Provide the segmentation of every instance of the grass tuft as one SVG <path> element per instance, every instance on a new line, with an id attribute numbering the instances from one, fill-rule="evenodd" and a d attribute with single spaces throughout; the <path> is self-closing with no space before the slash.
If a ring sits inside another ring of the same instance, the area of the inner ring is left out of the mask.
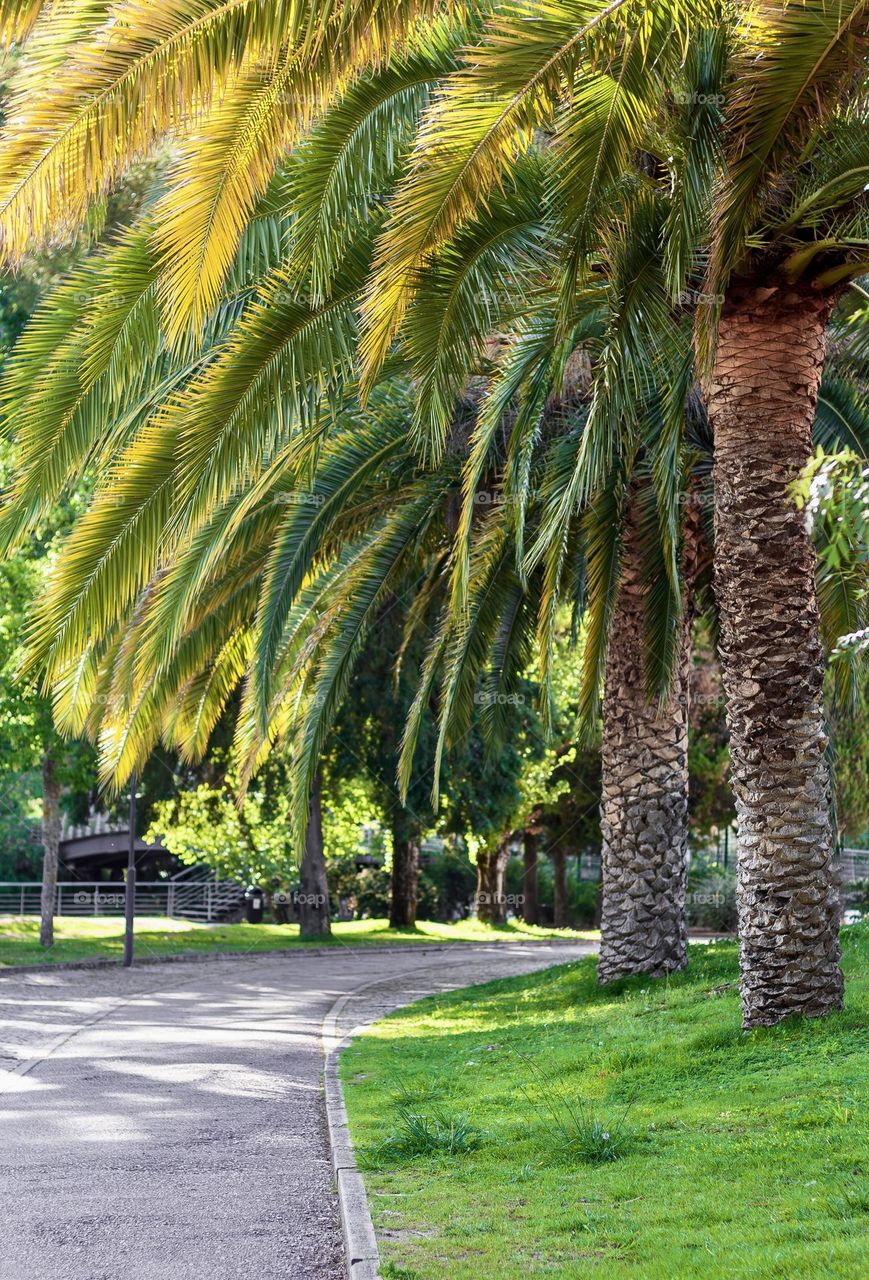
<path id="1" fill-rule="evenodd" d="M 515 1057 L 528 1071 L 538 1087 L 539 1102 L 517 1072 L 517 1084 L 530 1105 L 551 1123 L 552 1132 L 560 1138 L 554 1147 L 562 1158 L 593 1163 L 609 1162 L 620 1158 L 630 1146 L 630 1135 L 624 1124 L 633 1103 L 632 1098 L 615 1121 L 607 1121 L 592 1113 L 581 1096 L 572 1097 L 557 1079 L 547 1077 L 532 1057 L 516 1053 Z"/>
<path id="2" fill-rule="evenodd" d="M 407 1160 L 425 1156 L 442 1156 L 455 1157 L 476 1150 L 482 1143 L 482 1133 L 461 1114 L 451 1115 L 440 1108 L 433 1109 L 428 1115 L 401 1107 L 398 1112 L 395 1132 L 376 1147 L 375 1154 L 378 1161 L 397 1159 Z"/>

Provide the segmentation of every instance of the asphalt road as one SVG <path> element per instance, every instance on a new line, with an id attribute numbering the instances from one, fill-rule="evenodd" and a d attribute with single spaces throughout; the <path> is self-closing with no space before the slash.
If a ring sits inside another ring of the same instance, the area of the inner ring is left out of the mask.
<path id="1" fill-rule="evenodd" d="M 0 1094 L 0 1276 L 5 1280 L 334 1280 L 344 1274 L 337 1204 L 331 1177 L 321 1083 L 323 1018 L 343 996 L 338 1034 L 422 995 L 574 960 L 591 946 L 564 945 L 547 948 L 502 944 L 492 947 L 433 952 L 337 951 L 322 957 L 301 954 L 119 969 L 0 974 Z"/>

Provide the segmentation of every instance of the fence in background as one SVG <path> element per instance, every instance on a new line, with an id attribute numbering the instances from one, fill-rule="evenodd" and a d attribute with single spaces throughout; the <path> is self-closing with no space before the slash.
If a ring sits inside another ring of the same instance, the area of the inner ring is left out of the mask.
<path id="1" fill-rule="evenodd" d="M 243 887 L 232 881 L 204 879 L 137 881 L 135 892 L 135 915 L 152 915 L 212 922 L 220 921 L 237 912 L 243 903 Z M 124 914 L 126 888 L 123 882 L 64 882 L 57 883 L 56 912 L 57 916 L 120 916 Z M 41 900 L 41 883 L 35 882 L 0 882 L 0 914 L 25 915 L 39 915 Z"/>

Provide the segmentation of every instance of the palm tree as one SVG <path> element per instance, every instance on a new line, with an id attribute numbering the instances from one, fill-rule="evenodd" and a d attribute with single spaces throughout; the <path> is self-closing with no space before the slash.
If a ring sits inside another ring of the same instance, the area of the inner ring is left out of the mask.
<path id="1" fill-rule="evenodd" d="M 802 291 L 825 304 L 814 309 L 815 332 L 842 281 L 861 271 L 861 61 L 851 61 L 851 36 L 861 34 L 866 8 L 815 3 L 764 6 L 738 25 L 710 4 L 659 4 L 637 25 L 631 4 L 550 7 L 534 28 L 513 12 L 496 12 L 424 121 L 410 172 L 379 248 L 379 271 L 368 291 L 366 349 L 372 370 L 381 361 L 436 255 L 461 250 L 467 220 L 499 183 L 512 184 L 538 123 L 555 139 L 544 160 L 546 188 L 560 234 L 550 245 L 567 314 L 612 213 L 638 185 L 654 191 L 669 212 L 653 252 L 662 258 L 670 298 L 725 298 L 724 327 L 746 310 L 744 284 L 791 300 Z M 125 157 L 166 129 L 166 114 L 101 110 L 165 71 L 167 49 L 174 61 L 166 92 L 185 84 L 179 128 L 202 112 L 213 141 L 200 199 L 186 201 L 208 227 L 209 194 L 238 193 L 242 221 L 227 213 L 228 234 L 202 237 L 164 211 L 158 295 L 192 306 L 173 305 L 170 333 L 207 309 L 226 277 L 248 217 L 289 137 L 273 132 L 280 74 L 308 75 L 317 86 L 304 100 L 313 114 L 339 89 L 329 68 L 362 68 L 375 45 L 410 29 L 423 7 L 396 4 L 337 11 L 325 35 L 312 29 L 289 73 L 276 54 L 290 27 L 282 5 L 266 19 L 238 5 L 236 43 L 225 43 L 224 18 L 215 13 L 197 24 L 182 9 L 160 33 L 143 31 L 141 14 L 118 32 L 97 102 L 92 58 L 70 59 L 55 98 L 57 128 L 50 138 L 23 114 L 10 132 L 9 183 L 0 213 L 9 240 L 19 245 L 55 212 L 74 218 Z M 818 815 L 822 793 L 818 645 L 801 646 L 798 630 L 817 639 L 808 544 L 785 510 L 786 482 L 799 458 L 790 455 L 777 474 L 778 515 L 771 517 L 761 501 L 769 485 L 749 501 L 768 557 L 784 546 L 803 564 L 788 599 L 809 591 L 799 627 L 780 615 L 782 601 L 756 581 L 754 595 L 726 590 L 740 557 L 720 556 L 723 650 L 734 702 L 734 758 L 746 850 L 742 884 L 746 1022 L 773 1021 L 792 1008 L 823 1013 L 839 984 L 829 867 L 829 826 Z M 604 482 L 636 382 L 636 336 L 626 322 L 600 362 L 590 426 L 578 451 L 574 476 L 532 559 L 554 545 L 559 516 L 583 507 Z M 268 64 L 266 97 L 246 114 L 230 105 L 212 112 L 213 89 L 240 66 L 226 48 Z M 800 714 L 749 722 L 745 699 L 780 696 L 782 662 L 803 672 Z M 417 427 L 439 436 L 449 415 L 450 371 L 432 367 Z M 220 437 L 206 431 L 194 458 L 212 463 L 198 497 L 213 500 L 232 471 Z M 699 331 L 705 371 L 717 328 L 715 307 L 701 305 Z M 745 640 L 749 617 L 758 636 L 750 679 L 730 634 Z M 659 504 L 672 508 L 679 469 L 657 467 Z M 666 532 L 668 575 L 675 593 L 678 567 L 671 508 Z M 235 162 L 227 131 L 240 115 L 252 122 Z M 321 320 L 346 312 L 357 292 L 351 290 L 322 309 Z M 718 486 L 724 520 L 743 511 L 724 482 Z M 782 803 L 781 787 L 790 788 L 773 829 L 757 801 Z M 710 407 L 715 421 L 723 383 L 711 378 Z M 792 982 L 808 954 L 818 975 Z M 673 394 L 669 424 L 681 423 L 681 394 Z M 290 139 L 308 120 L 307 107 L 290 122 Z M 456 26 L 440 31 L 454 60 Z M 702 289 L 703 246 L 710 246 L 708 285 Z M 173 263 L 188 284 L 173 295 Z M 769 939 L 788 937 L 771 962 Z M 781 528 L 782 538 L 763 539 L 769 527 Z M 733 482 L 751 480 L 745 467 Z"/>
<path id="2" fill-rule="evenodd" d="M 867 4 L 808 0 L 801 4 L 764 4 L 745 11 L 724 6 L 654 6 L 641 30 L 628 23 L 629 5 L 596 12 L 583 26 L 558 7 L 533 38 L 519 15 L 498 13 L 424 120 L 411 169 L 394 202 L 368 295 L 365 347 L 371 370 L 378 366 L 413 303 L 421 271 L 497 186 L 510 181 L 537 125 L 553 133 L 550 192 L 563 227 L 563 287 L 566 300 L 588 271 L 601 219 L 607 220 L 626 176 L 663 196 L 670 209 L 656 252 L 662 257 L 668 293 L 694 310 L 705 390 L 716 440 L 716 580 L 740 837 L 739 888 L 744 1025 L 773 1023 L 790 1013 L 821 1015 L 841 1005 L 842 993 L 821 687 L 822 667 L 814 555 L 788 489 L 807 460 L 831 310 L 846 283 L 867 269 L 865 59 L 861 51 L 869 17 Z M 597 438 L 605 444 L 614 424 L 601 412 Z"/>
<path id="3" fill-rule="evenodd" d="M 40 68 L 33 72 L 23 100 L 25 109 L 9 131 L 7 194 L 0 193 L 0 214 L 11 248 L 25 242 L 37 208 L 36 225 L 83 215 L 89 194 L 111 179 L 127 154 L 157 138 L 169 125 L 197 125 L 195 146 L 180 149 L 150 237 L 155 249 L 144 284 L 163 303 L 165 331 L 177 338 L 188 319 L 201 320 L 227 279 L 245 224 L 265 191 L 280 155 L 337 89 L 336 62 L 323 31 L 314 31 L 294 63 L 280 61 L 293 32 L 280 5 L 269 25 L 247 13 L 234 30 L 238 55 L 226 54 L 227 15 L 178 11 L 158 30 L 149 30 L 140 13 L 112 26 L 112 65 L 98 70 L 90 65 L 101 33 L 99 15 L 54 84 L 51 128 L 34 138 L 25 105 L 35 100 Z M 293 200 L 302 230 L 299 239 L 310 262 L 312 296 L 323 303 L 322 320 L 332 323 L 353 297 L 354 281 L 343 296 L 335 290 L 335 271 L 348 237 L 334 234 L 335 216 L 346 208 L 348 155 L 370 148 L 375 128 L 387 115 L 393 134 L 411 126 L 432 85 L 456 68 L 456 51 L 475 26 L 442 17 L 435 24 L 419 28 L 384 73 L 364 76 L 345 93 L 330 127 L 320 128 L 312 162 L 300 168 L 316 198 L 297 180 Z M 500 221 L 488 255 L 479 235 L 491 236 L 491 224 L 455 242 L 455 255 L 471 250 L 475 270 L 506 290 L 514 286 L 517 255 L 539 268 L 545 233 L 534 198 L 535 183 L 528 183 L 492 213 Z M 369 59 L 375 31 L 398 42 L 426 6 L 372 5 L 364 24 L 357 13 L 326 24 L 331 36 L 338 32 L 344 79 Z M 229 433 L 200 422 L 193 460 L 208 464 L 209 474 L 189 488 L 194 525 L 205 505 L 225 493 L 233 465 L 221 442 L 239 434 L 237 420 Z M 450 373 L 442 342 L 421 381 L 419 424 L 434 410 L 442 436 L 454 397 L 442 391 Z M 185 92 L 172 118 L 157 111 L 146 116 L 135 107 L 139 96 L 156 88 L 156 69 L 165 77 L 167 66 Z M 212 110 L 219 88 L 248 63 L 258 66 L 258 78 L 243 76 Z M 305 86 L 304 110 L 286 111 L 287 90 Z M 225 400 L 232 390 L 216 370 L 208 373 L 215 394 Z M 606 16 L 604 6 L 589 5 L 589 35 Z M 122 104 L 124 118 L 108 119 L 98 100 Z M 125 399 L 125 374 L 120 372 L 112 389 L 117 404 Z M 429 358 L 410 332 L 410 354 Z M 46 463 L 31 450 L 31 466 L 45 475 Z M 172 448 L 165 442 L 161 455 L 165 474 Z M 52 47 L 50 16 L 42 40 Z M 460 335 L 465 346 L 477 330 Z M 376 164 L 366 187 L 375 186 Z"/>
<path id="4" fill-rule="evenodd" d="M 63 474 L 75 474 L 87 450 L 99 444 L 103 461 L 140 427 L 143 417 L 130 409 L 131 395 L 161 424 L 156 452 L 139 439 L 128 454 L 137 477 L 127 489 L 115 487 L 87 518 L 58 571 L 65 584 L 40 627 L 47 646 L 42 655 L 55 665 L 77 658 L 75 637 L 143 590 L 158 556 L 167 556 L 172 540 L 158 552 L 157 529 L 166 512 L 167 484 L 175 450 L 167 429 L 174 407 L 154 413 L 191 369 L 206 368 L 196 389 L 214 402 L 210 418 L 199 412 L 193 446 L 198 464 L 219 472 L 216 485 L 201 474 L 176 486 L 194 499 L 195 515 L 187 524 L 188 537 L 214 501 L 225 497 L 239 464 L 250 473 L 251 459 L 263 455 L 254 445 L 250 410 L 240 420 L 231 406 L 252 401 L 259 370 L 280 351 L 288 370 L 317 357 L 306 345 L 306 325 L 313 329 L 324 311 L 332 326 L 350 310 L 275 306 L 270 299 L 294 269 L 275 268 L 276 283 L 269 283 L 270 262 L 282 232 L 279 216 L 268 209 L 253 225 L 241 257 L 248 278 L 255 263 L 268 275 L 262 290 L 269 310 L 240 325 L 229 360 L 219 351 L 246 290 L 237 286 L 195 350 L 174 355 L 161 345 L 138 366 L 128 358 L 134 325 L 147 333 L 155 323 L 156 266 L 146 233 L 137 232 L 103 264 L 90 264 L 52 305 L 26 342 L 10 390 L 25 428 L 21 480 L 6 521 L 15 532 L 35 516 L 43 496 Z M 329 119 L 314 137 L 292 182 L 306 195 L 305 226 L 326 226 L 323 211 L 331 195 L 310 177 L 334 168 L 333 157 L 347 149 L 346 129 L 355 134 L 360 128 L 359 109 L 353 103 L 340 107 L 342 132 Z M 159 598 L 172 601 L 142 652 L 154 654 L 156 640 L 163 646 L 191 600 L 196 575 L 185 572 L 176 595 L 170 583 L 162 585 Z M 496 253 L 523 233 L 537 215 L 533 190 L 496 210 L 501 234 Z M 347 297 L 352 291 L 341 284 L 340 260 L 328 241 L 316 248 L 318 259 L 330 261 L 330 292 Z M 100 423 L 90 406 L 98 400 L 127 432 L 95 442 L 93 433 Z M 270 681 L 261 675 L 272 659 L 268 609 L 264 607 L 257 651 L 263 690 Z M 44 362 L 48 349 L 59 376 L 33 390 L 33 360 Z M 94 311 L 92 300 L 111 295 L 125 281 L 124 305 Z M 123 555 L 133 557 L 132 580 L 117 580 Z M 244 453 L 224 454 L 214 466 L 215 445 L 224 440 Z M 278 561 L 282 600 L 292 600 L 283 561 Z M 83 362 L 76 354 L 83 347 L 101 352 L 99 362 Z M 521 247 L 521 257 L 534 263 L 534 237 Z M 300 336 L 291 344 L 285 341 L 289 322 Z M 89 308 L 87 327 L 82 328 L 82 298 Z M 142 490 L 146 474 L 152 475 L 152 490 Z M 303 255 L 315 252 L 303 236 Z M 287 208 L 287 195 L 270 207 Z M 477 234 L 491 239 L 490 227 Z"/>
<path id="5" fill-rule="evenodd" d="M 298 588 L 320 554 L 324 535 L 336 548 L 394 501 L 382 490 L 384 464 L 398 460 L 406 477 L 418 467 L 407 447 L 404 429 L 404 400 L 392 401 L 387 397 L 382 403 L 387 412 L 379 432 L 354 412 L 319 458 L 313 488 L 298 489 L 299 479 L 306 471 L 305 451 L 273 468 L 267 483 L 255 486 L 255 502 L 246 490 L 239 491 L 226 509 L 220 507 L 175 564 L 163 564 L 153 587 L 145 587 L 145 607 L 132 630 L 128 620 L 120 627 L 128 662 L 130 654 L 156 654 L 172 631 L 206 643 L 206 656 L 216 664 L 207 671 L 204 685 L 183 662 L 179 669 L 182 685 L 169 683 L 169 731 L 185 752 L 202 753 L 212 724 L 244 666 L 244 652 L 250 648 L 248 639 L 230 643 L 206 626 L 209 614 L 201 608 L 190 611 L 198 589 L 217 565 L 224 574 L 231 565 L 231 596 L 224 581 L 216 599 L 231 603 L 237 619 L 250 619 L 261 579 L 266 588 L 260 603 L 258 653 L 273 654 L 270 637 L 286 633 L 286 610 L 295 605 Z M 665 972 L 684 960 L 684 932 L 678 884 L 683 869 L 686 809 L 684 755 L 676 768 L 671 758 L 667 775 L 660 772 L 660 760 L 667 766 L 666 749 L 686 713 L 685 699 L 678 693 L 667 708 L 670 739 L 664 736 L 662 749 L 653 736 L 650 749 L 658 753 L 658 781 L 664 779 L 677 811 L 661 850 L 676 868 L 676 886 L 672 879 L 656 896 L 652 918 L 656 923 L 671 922 L 665 929 L 636 928 L 627 935 L 621 922 L 632 918 L 632 892 L 637 876 L 621 887 L 616 876 L 608 877 L 609 921 L 604 935 L 603 975 L 616 976 L 624 972 Z M 619 697 L 605 699 L 605 720 L 621 727 L 655 722 L 659 709 L 644 696 L 643 659 L 644 608 L 620 609 L 621 591 L 616 596 L 611 654 L 634 650 L 635 678 Z M 59 566 L 59 577 L 78 589 L 82 569 L 78 545 L 86 546 L 95 559 L 88 563 L 88 582 L 98 582 L 104 551 L 99 520 L 125 510 L 125 519 L 141 530 L 138 515 L 151 496 L 139 473 L 131 483 L 117 483 L 93 511 L 86 537 L 74 540 Z M 125 709 L 118 742 L 111 732 L 104 739 L 109 773 L 128 769 L 152 748 L 154 737 L 138 737 L 138 729 L 153 717 L 153 705 L 130 692 L 121 700 L 116 692 L 110 699 L 103 695 L 103 706 L 119 701 L 122 707 L 135 709 L 131 722 Z M 594 552 L 587 528 L 585 533 L 591 597 L 606 602 L 608 592 L 602 589 L 611 579 L 616 558 L 612 535 L 619 525 L 612 510 L 587 513 L 586 521 L 595 514 L 602 550 Z M 524 598 L 519 580 L 504 571 L 516 554 L 501 547 L 495 577 L 482 566 L 470 576 L 489 600 L 499 600 L 495 586 L 512 609 L 511 601 Z M 549 474 L 536 478 L 533 467 L 531 489 L 546 494 L 550 502 L 557 498 L 564 457 L 572 457 L 570 436 L 556 429 L 550 441 Z M 474 648 L 461 628 L 453 668 L 458 677 L 476 678 L 482 668 L 468 659 Z M 617 851 L 642 847 L 628 823 L 622 823 L 612 846 Z M 644 530 L 647 545 L 654 543 L 655 509 L 651 488 L 647 484 Z M 82 634 L 93 642 L 93 601 L 86 597 L 83 608 L 74 600 L 75 615 L 89 620 Z M 452 458 L 452 470 L 439 480 L 439 492 L 448 495 L 457 479 L 463 458 Z M 39 398 L 46 397 L 53 413 L 64 412 L 55 385 L 40 385 Z M 491 531 L 504 534 L 502 515 L 512 509 L 509 504 L 492 503 Z M 79 663 L 86 655 L 78 655 L 73 666 L 78 691 L 89 688 Z M 646 874 L 660 881 L 661 862 L 647 858 Z M 637 544 L 637 515 L 627 525 L 626 544 Z M 274 688 L 267 657 L 260 678 L 268 690 Z M 625 571 L 636 575 L 643 568 L 625 555 Z M 330 590 L 324 589 L 321 598 L 337 619 Z M 21 368 L 18 379 L 31 396 L 32 381 Z M 320 688 L 312 700 L 315 706 L 324 706 L 328 695 Z M 380 488 L 376 494 L 365 494 L 365 482 L 376 479 Z M 308 594 L 295 626 L 299 626 L 312 604 Z M 628 778 L 636 772 L 637 757 L 628 753 Z M 56 621 L 45 632 L 52 646 L 58 635 Z M 847 403 L 829 406 L 839 423 Z M 185 722 L 185 706 L 196 712 L 193 727 Z M 339 599 L 355 598 L 357 587 L 345 588 Z M 431 515 L 428 499 L 418 508 L 425 520 Z M 443 524 L 439 535 L 443 553 L 449 546 Z M 648 911 L 650 894 L 645 890 L 639 912 Z M 167 378 L 164 370 L 159 386 L 174 386 L 176 378 Z M 145 399 L 151 402 L 155 393 L 150 383 L 145 383 Z M 622 788 L 620 802 L 631 797 L 631 789 Z M 81 282 L 73 280 L 65 289 L 77 290 Z M 125 509 L 125 490 L 130 494 L 132 505 Z M 661 960 L 661 946 L 669 948 L 665 960 Z M 55 324 L 57 308 L 47 309 Z M 453 706 L 449 690 L 444 707 Z M 142 550 L 141 539 L 136 539 L 135 550 Z M 299 812 L 307 812 L 300 797 Z M 583 542 L 576 529 L 575 544 Z M 102 289 L 111 302 L 111 290 Z M 32 421 L 32 409 L 23 418 Z M 111 522 L 113 537 L 118 526 Z"/>

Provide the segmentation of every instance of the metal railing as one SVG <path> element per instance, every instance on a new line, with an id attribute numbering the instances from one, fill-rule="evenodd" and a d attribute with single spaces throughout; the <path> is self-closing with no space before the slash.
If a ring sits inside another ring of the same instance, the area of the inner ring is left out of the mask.
<path id="1" fill-rule="evenodd" d="M 243 900 L 243 888 L 234 882 L 203 878 L 179 883 L 173 880 L 137 881 L 135 889 L 135 915 L 158 915 L 211 922 L 225 917 L 239 908 Z M 124 882 L 84 882 L 65 881 L 57 883 L 55 910 L 56 916 L 119 916 L 124 914 L 126 888 Z M 22 915 L 38 915 L 41 907 L 41 882 L 0 882 L 0 914 Z"/>

